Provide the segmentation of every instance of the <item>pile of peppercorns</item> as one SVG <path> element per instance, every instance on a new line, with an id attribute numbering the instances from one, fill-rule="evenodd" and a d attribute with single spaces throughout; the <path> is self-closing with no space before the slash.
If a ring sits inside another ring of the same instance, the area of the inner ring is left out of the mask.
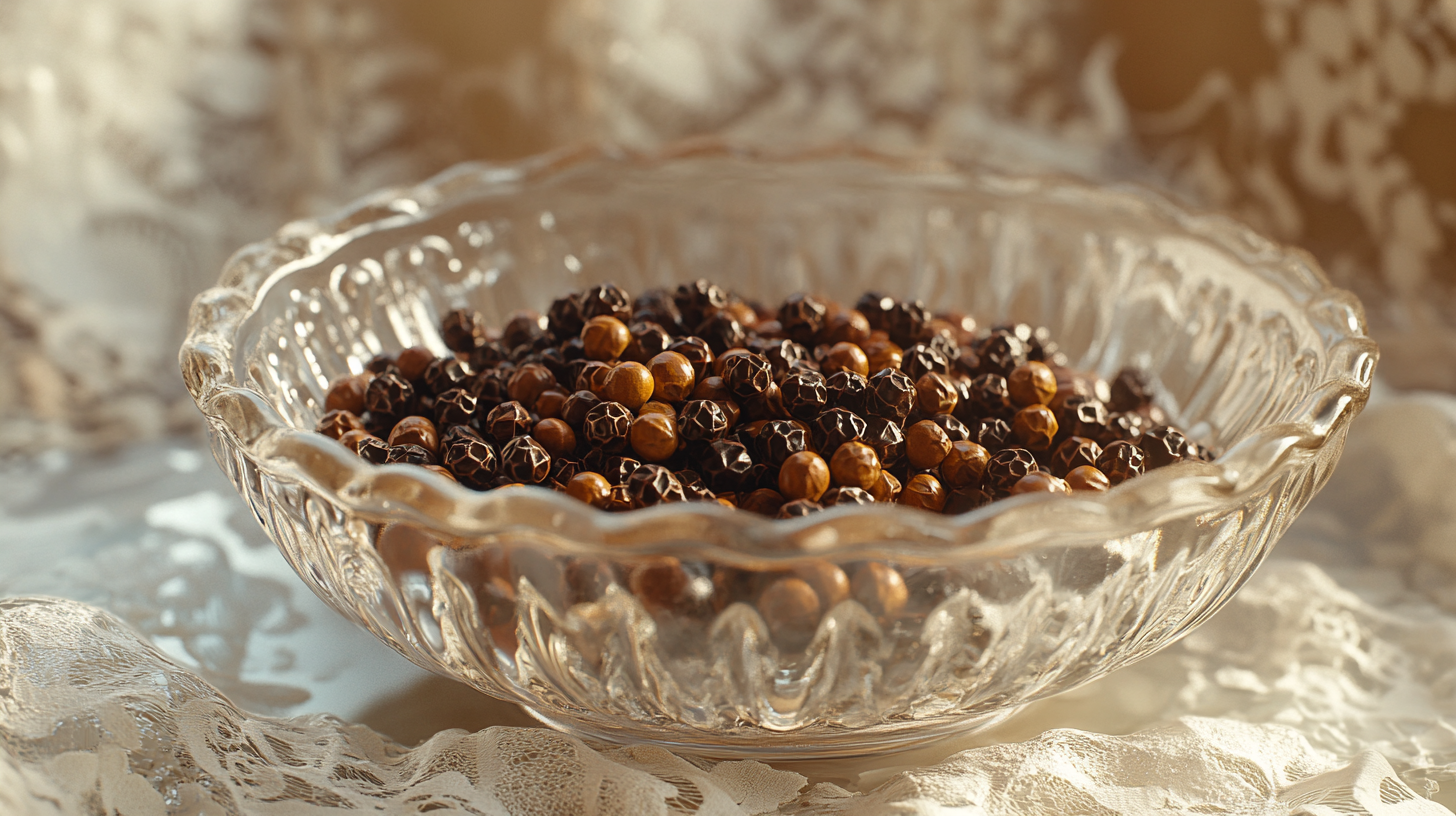
<path id="1" fill-rule="evenodd" d="M 441 358 L 419 346 L 371 359 L 363 373 L 332 382 L 318 429 L 373 463 L 417 463 L 479 491 L 516 484 L 549 486 L 602 509 L 624 510 L 682 501 L 714 501 L 779 518 L 797 517 L 834 505 L 894 502 L 936 512 L 963 513 L 1010 494 L 1101 491 L 1151 469 L 1188 459 L 1211 459 L 1213 454 L 1165 422 L 1140 371 L 1125 369 L 1110 383 L 1070 369 L 1045 328 L 1006 324 L 978 333 L 972 318 L 930 311 L 922 304 L 868 292 L 850 308 L 801 293 L 770 309 L 745 301 L 704 280 L 632 297 L 615 284 L 600 285 L 553 301 L 546 315 L 519 313 L 494 332 L 474 310 L 452 310 L 443 321 L 442 338 L 453 355 Z"/>

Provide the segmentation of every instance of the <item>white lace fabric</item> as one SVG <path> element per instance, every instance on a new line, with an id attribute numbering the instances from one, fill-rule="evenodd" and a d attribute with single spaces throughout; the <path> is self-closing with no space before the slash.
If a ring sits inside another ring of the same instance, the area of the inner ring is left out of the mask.
<path id="1" fill-rule="evenodd" d="M 755 761 L 709 761 L 652 747 L 591 745 L 544 728 L 496 726 L 473 732 L 444 728 L 410 748 L 364 725 L 316 713 L 261 717 L 248 707 L 310 713 L 309 679 L 287 674 L 269 630 L 329 627 L 332 613 L 273 596 L 275 577 L 290 578 L 258 532 L 228 543 L 230 503 L 196 496 L 157 502 L 146 513 L 150 532 L 132 546 L 113 542 L 35 579 L 0 581 L 3 594 L 38 589 L 106 605 L 112 612 L 72 599 L 11 597 L 0 608 L 0 813 L 153 816 L 184 813 L 316 815 L 353 812 L 400 814 L 694 813 L 709 814 L 1287 814 L 1392 816 L 1445 813 L 1456 795 L 1456 614 L 1447 610 L 1456 513 L 1424 487 L 1430 477 L 1456 466 L 1456 397 L 1379 396 L 1352 429 L 1349 449 L 1332 482 L 1248 585 L 1214 619 L 1168 650 L 1080 690 L 1032 705 L 993 731 L 903 754 L 773 768 Z M 0 515 L 0 541 L 67 540 L 63 512 L 46 515 L 29 505 Z M 363 643 L 364 661 L 343 673 L 362 686 L 398 657 Z M 156 584 L 127 587 L 112 578 L 121 563 L 165 570 Z M 199 589 L 216 597 L 208 614 L 196 614 Z M 185 638 L 176 637 L 179 616 L 193 620 Z M 105 528 L 96 510 L 82 527 Z M 200 547 L 224 541 L 210 557 Z"/>

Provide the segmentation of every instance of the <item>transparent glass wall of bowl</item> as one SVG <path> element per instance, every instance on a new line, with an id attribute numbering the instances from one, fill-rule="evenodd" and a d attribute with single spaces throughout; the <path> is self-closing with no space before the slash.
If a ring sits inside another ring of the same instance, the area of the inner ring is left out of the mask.
<path id="1" fill-rule="evenodd" d="M 1301 467 L 1278 469 L 1238 501 L 1169 513 L 1160 523 L 1114 535 L 1062 533 L 1038 546 L 963 550 L 939 564 L 897 556 L 902 536 L 923 542 L 929 534 L 898 514 L 854 555 L 818 555 L 853 573 L 865 559 L 895 563 L 905 576 L 911 598 L 902 614 L 881 618 L 851 599 L 826 612 L 812 638 L 784 643 L 744 597 L 714 591 L 721 575 L 784 570 L 791 562 L 729 564 L 702 556 L 706 542 L 722 542 L 738 528 L 711 513 L 662 516 L 653 540 L 684 565 L 697 601 L 668 609 L 648 607 L 624 587 L 649 558 L 580 553 L 610 539 L 610 531 L 522 519 L 555 511 L 530 488 L 512 500 L 513 514 L 488 534 L 461 537 L 448 518 L 358 514 L 310 479 L 261 470 L 228 428 L 214 425 L 217 457 L 296 570 L 318 594 L 413 661 L 500 696 L 521 701 L 558 725 L 609 739 L 652 740 L 709 751 L 793 755 L 875 750 L 988 721 L 1017 705 L 1078 685 L 1155 651 L 1193 627 L 1232 595 L 1327 476 L 1342 445 L 1344 426 Z M 610 279 L 634 291 L 706 275 L 746 295 L 771 301 L 800 289 L 849 300 L 868 288 L 968 312 L 987 322 L 1014 319 L 1048 325 L 1075 364 L 1107 375 L 1132 362 L 1160 377 L 1167 409 L 1205 442 L 1224 449 L 1256 428 L 1296 419 L 1329 368 L 1329 344 L 1306 314 L 1308 292 L 1252 268 L 1229 247 L 1191 235 L 1155 206 L 1082 188 L 970 182 L 954 174 L 896 175 L 867 163 L 780 165 L 766 171 L 741 162 L 705 160 L 637 174 L 586 161 L 521 185 L 505 184 L 417 217 L 395 216 L 361 229 L 331 252 L 272 274 L 233 346 L 234 373 L 298 428 L 313 427 L 329 380 L 382 351 L 420 343 L 444 352 L 435 327 L 447 309 L 470 304 L 498 324 L 520 308 L 540 309 L 561 292 Z M 273 454 L 328 472 L 327 439 L 311 435 L 279 443 Z M 1052 528 L 1073 504 L 1037 504 L 1034 519 Z M 431 482 L 400 472 L 399 485 L 432 503 Z M 1022 536 L 999 516 L 989 520 L 985 540 Z M 1188 487 L 1170 478 L 1161 501 L 1183 508 Z"/>

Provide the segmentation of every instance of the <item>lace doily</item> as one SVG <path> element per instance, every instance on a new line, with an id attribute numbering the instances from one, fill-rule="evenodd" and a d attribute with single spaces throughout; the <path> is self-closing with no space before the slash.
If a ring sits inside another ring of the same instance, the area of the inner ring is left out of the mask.
<path id="1" fill-rule="evenodd" d="M 143 453 L 128 454 L 93 477 L 112 488 L 160 491 L 138 520 L 128 520 L 124 504 L 48 504 L 48 481 L 74 480 L 98 462 L 52 457 L 0 474 L 7 497 L 0 523 L 10 577 L 0 582 L 4 595 L 40 591 L 91 601 L 11 597 L 0 610 L 0 812 L 22 814 L 318 814 L 342 812 L 505 814 L 569 812 L 855 814 L 863 813 L 1334 814 L 1440 814 L 1456 797 L 1456 615 L 1448 610 L 1456 505 L 1428 480 L 1456 466 L 1456 398 L 1421 395 L 1377 398 L 1354 427 L 1345 458 L 1330 484 L 1253 579 L 1220 614 L 1174 647 L 1092 685 L 1032 706 L 991 732 L 898 755 L 780 767 L 679 757 L 657 748 L 593 746 L 543 728 L 497 726 L 477 731 L 431 730 L 411 749 L 367 726 L 315 713 L 323 706 L 371 720 L 369 701 L 335 693 L 347 686 L 386 698 L 414 670 L 361 633 L 344 628 L 299 586 L 222 485 L 197 492 L 206 462 L 189 449 L 158 449 L 169 478 Z M 316 642 L 338 641 L 358 659 L 351 664 L 301 647 L 288 636 L 324 627 Z M 436 722 L 462 716 L 459 696 L 439 699 Z"/>

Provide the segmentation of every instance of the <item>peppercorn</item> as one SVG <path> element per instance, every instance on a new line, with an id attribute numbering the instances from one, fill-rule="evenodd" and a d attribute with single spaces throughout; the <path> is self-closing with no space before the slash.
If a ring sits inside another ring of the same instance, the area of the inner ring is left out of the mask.
<path id="1" fill-rule="evenodd" d="M 856 309 L 835 312 L 827 318 L 822 333 L 824 341 L 829 343 L 848 342 L 858 345 L 869 339 L 871 328 L 864 314 Z"/>
<path id="2" fill-rule="evenodd" d="M 967 441 L 954 441 L 939 467 L 940 477 L 944 486 L 951 489 L 971 487 L 981 482 L 990 458 L 990 453 L 982 446 L 976 443 Z"/>
<path id="3" fill-rule="evenodd" d="M 914 404 L 915 396 L 915 386 L 909 377 L 897 370 L 885 369 L 868 378 L 868 390 L 865 402 L 865 409 L 868 414 L 903 423 Z"/>
<path id="4" fill-rule="evenodd" d="M 588 321 L 599 316 L 610 316 L 624 323 L 630 319 L 632 309 L 629 295 L 620 287 L 610 282 L 590 287 L 581 297 L 581 315 Z"/>
<path id="5" fill-rule="evenodd" d="M 480 400 L 464 389 L 456 388 L 444 392 L 435 398 L 434 413 L 438 427 L 447 427 L 455 425 L 466 425 L 473 421 L 477 415 Z"/>
<path id="6" fill-rule="evenodd" d="M 370 378 L 364 375 L 352 375 L 336 379 L 330 385 L 325 398 L 325 411 L 343 410 L 355 415 L 360 415 L 366 410 L 365 398 Z"/>
<path id="7" fill-rule="evenodd" d="M 864 376 L 868 376 L 870 367 L 870 360 L 862 348 L 856 344 L 847 342 L 839 342 L 830 347 L 821 363 L 821 367 L 824 372 L 831 373 L 842 371 L 849 371 Z"/>
<path id="8" fill-rule="evenodd" d="M 686 497 L 681 484 L 667 468 L 653 464 L 643 464 L 633 471 L 628 480 L 628 491 L 634 508 L 651 507 L 659 504 L 685 501 Z"/>
<path id="9" fill-rule="evenodd" d="M 1176 429 L 1165 425 L 1159 425 L 1146 431 L 1141 435 L 1138 444 L 1146 456 L 1146 468 L 1151 470 L 1191 458 L 1189 443 L 1182 433 Z"/>
<path id="10" fill-rule="evenodd" d="M 705 318 L 697 327 L 694 333 L 706 341 L 714 355 L 721 355 L 730 349 L 741 347 L 745 341 L 746 336 L 742 326 L 732 315 L 725 311 L 719 311 Z"/>
<path id="11" fill-rule="evenodd" d="M 631 336 L 628 327 L 620 320 L 608 315 L 599 315 L 587 320 L 580 335 L 583 343 L 583 350 L 586 357 L 592 360 L 603 361 L 615 360 L 623 354 L 630 342 Z"/>
<path id="12" fill-rule="evenodd" d="M 865 420 L 847 410 L 840 408 L 834 408 L 824 412 L 812 421 L 811 425 L 816 449 L 830 455 L 842 445 L 847 442 L 860 440 L 865 434 L 867 426 Z"/>
<path id="13" fill-rule="evenodd" d="M 429 419 L 418 416 L 410 416 L 402 419 L 391 430 L 388 440 L 391 446 L 408 445 L 417 445 L 426 449 L 435 455 L 439 448 L 439 441 L 437 429 Z"/>
<path id="14" fill-rule="evenodd" d="M 787 500 L 783 495 L 776 490 L 768 488 L 761 488 L 751 492 L 746 496 L 741 497 L 738 505 L 740 509 L 751 511 L 771 518 L 775 517 Z"/>
<path id="15" fill-rule="evenodd" d="M 575 450 L 577 443 L 576 435 L 568 423 L 560 419 L 550 418 L 540 420 L 533 428 L 531 435 L 552 458 L 567 456 Z"/>
<path id="16" fill-rule="evenodd" d="M 1142 435 L 1149 425 L 1145 418 L 1136 412 L 1126 412 L 1122 413 L 1114 413 L 1109 416 L 1105 438 L 1100 440 L 1105 446 L 1114 441 L 1122 440 L 1137 444 L 1140 440 Z"/>
<path id="17" fill-rule="evenodd" d="M 993 374 L 1006 377 L 1018 366 L 1028 361 L 1026 344 L 1015 335 L 1004 330 L 993 330 L 975 349 L 979 362 L 979 371 L 983 374 Z"/>
<path id="18" fill-rule="evenodd" d="M 606 377 L 602 395 L 604 399 L 622 404 L 630 411 L 636 412 L 653 394 L 654 383 L 651 372 L 642 364 L 634 362 L 623 362 L 612 368 Z"/>
<path id="19" fill-rule="evenodd" d="M 900 346 L 886 339 L 878 339 L 874 335 L 861 346 L 868 358 L 868 371 L 877 373 L 889 369 L 898 370 L 903 363 L 903 351 Z"/>
<path id="20" fill-rule="evenodd" d="M 899 502 L 907 506 L 916 507 L 939 513 L 945 505 L 946 497 L 943 486 L 938 479 L 927 473 L 919 473 L 912 477 L 905 485 L 899 496 Z"/>
<path id="21" fill-rule="evenodd" d="M 737 491 L 743 489 L 755 464 L 745 446 L 738 442 L 725 440 L 715 440 L 706 446 L 698 455 L 698 464 L 710 488 L 719 493 Z"/>
<path id="22" fill-rule="evenodd" d="M 365 431 L 365 424 L 360 417 L 346 410 L 331 410 L 322 417 L 316 426 L 318 432 L 335 439 L 339 439 L 345 434 L 351 431 Z"/>
<path id="23" fill-rule="evenodd" d="M 582 471 L 573 476 L 566 484 L 565 492 L 570 496 L 597 508 L 605 508 L 610 497 L 611 485 L 602 475 L 589 471 Z"/>
<path id="24" fill-rule="evenodd" d="M 1136 445 L 1127 441 L 1119 440 L 1112 442 L 1105 446 L 1101 455 L 1097 458 L 1096 466 L 1108 479 L 1111 485 L 1118 485 L 1130 478 L 1140 475 L 1146 471 L 1146 457 L 1144 451 Z"/>
<path id="25" fill-rule="evenodd" d="M 497 475 L 499 466 L 498 459 L 494 448 L 478 436 L 472 434 L 459 434 L 443 443 L 443 464 L 454 473 L 459 482 L 475 489 L 485 489 Z"/>
<path id="26" fill-rule="evenodd" d="M 654 384 L 653 398 L 669 402 L 677 402 L 687 399 L 696 385 L 694 370 L 690 361 L 683 355 L 673 351 L 665 351 L 649 359 L 648 367 Z"/>
<path id="27" fill-rule="evenodd" d="M 659 325 L 670 333 L 681 333 L 683 329 L 681 313 L 670 294 L 666 289 L 656 288 L 642 292 L 633 302 L 632 322 L 651 322 Z"/>
<path id="28" fill-rule="evenodd" d="M 374 464 L 384 464 L 388 461 L 389 449 L 388 443 L 374 435 L 370 435 L 366 438 L 360 440 L 357 444 L 356 451 L 360 457 Z"/>
<path id="29" fill-rule="evenodd" d="M 1043 363 L 1035 361 L 1029 361 L 1014 368 L 1007 378 L 1008 392 L 1013 404 L 1019 407 L 1049 404 L 1057 391 L 1056 378 L 1050 368 Z"/>
<path id="30" fill-rule="evenodd" d="M 1011 436 L 1011 428 L 1004 420 L 997 418 L 975 420 L 968 425 L 968 440 L 979 444 L 993 452 L 1004 448 Z"/>
<path id="31" fill-rule="evenodd" d="M 879 481 L 882 467 L 878 456 L 872 447 L 862 442 L 850 441 L 842 444 L 834 451 L 830 461 L 830 472 L 834 483 L 839 486 L 856 487 L 867 491 Z"/>
<path id="32" fill-rule="evenodd" d="M 555 376 L 543 365 L 535 363 L 527 363 L 517 368 L 508 381 L 507 392 L 511 399 L 528 408 L 532 407 L 541 393 L 556 384 Z"/>
<path id="33" fill-rule="evenodd" d="M 676 420 L 678 414 L 671 404 L 656 400 L 648 400 L 638 411 L 639 415 L 656 413 L 664 415 Z"/>
<path id="34" fill-rule="evenodd" d="M 856 570 L 850 582 L 850 594 L 870 615 L 883 622 L 898 615 L 904 608 L 910 596 L 902 575 L 893 568 L 881 562 L 866 562 Z"/>
<path id="35" fill-rule="evenodd" d="M 868 379 L 857 373 L 849 371 L 839 371 L 828 377 L 825 384 L 827 393 L 825 405 L 831 405 L 859 414 L 863 413 L 869 388 Z M 812 416 L 803 418 L 812 420 Z"/>
<path id="36" fill-rule="evenodd" d="M 684 493 L 688 501 L 714 501 L 716 497 L 703 480 L 700 474 L 693 470 L 684 469 L 672 472 L 683 487 Z"/>
<path id="37" fill-rule="evenodd" d="M 502 403 L 491 410 L 481 424 L 481 430 L 489 438 L 500 444 L 504 444 L 514 438 L 529 433 L 532 423 L 529 412 L 518 402 L 508 401 Z"/>
<path id="38" fill-rule="evenodd" d="M 930 414 L 944 413 L 948 414 L 956 410 L 959 400 L 956 388 L 944 375 L 928 371 L 916 381 L 916 404 L 922 412 Z"/>
<path id="39" fill-rule="evenodd" d="M 749 349 L 769 362 L 773 377 L 778 380 L 790 371 L 809 364 L 810 353 L 803 345 L 788 339 L 771 339 L 760 337 L 750 341 Z"/>
<path id="40" fill-rule="evenodd" d="M 1085 465 L 1075 468 L 1066 474 L 1065 480 L 1072 491 L 1081 491 L 1104 492 L 1110 489 L 1111 483 L 1107 476 L 1095 466 Z"/>
<path id="41" fill-rule="evenodd" d="M 832 487 L 821 496 L 820 503 L 825 507 L 844 505 L 860 505 L 871 504 L 875 502 L 871 493 L 867 490 L 856 487 Z"/>
<path id="42" fill-rule="evenodd" d="M 884 328 L 895 343 L 903 347 L 915 343 L 920 337 L 925 324 L 932 318 L 922 301 L 917 300 L 911 301 L 897 300 L 885 316 Z"/>
<path id="43" fill-rule="evenodd" d="M 456 309 L 447 313 L 442 322 L 442 338 L 447 348 L 457 352 L 469 352 L 483 341 L 485 332 L 483 319 L 479 312 L 471 309 Z"/>
<path id="44" fill-rule="evenodd" d="M 566 401 L 570 396 L 561 388 L 554 387 L 541 393 L 533 407 L 536 414 L 543 419 L 549 419 L 560 418 Z"/>
<path id="45" fill-rule="evenodd" d="M 1012 434 L 1025 447 L 1033 451 L 1044 451 L 1049 450 L 1057 434 L 1058 426 L 1055 416 L 1045 405 L 1034 404 L 1018 411 L 1012 424 Z"/>
<path id="46" fill-rule="evenodd" d="M 678 428 L 672 417 L 655 413 L 641 415 L 632 421 L 629 432 L 630 445 L 632 449 L 643 462 L 661 462 L 672 456 L 678 448 Z"/>
<path id="47" fill-rule="evenodd" d="M 393 373 L 385 373 L 375 377 L 366 389 L 365 404 L 369 412 L 391 417 L 401 417 L 407 415 L 415 399 L 415 391 L 410 382 Z"/>
<path id="48" fill-rule="evenodd" d="M 757 461 L 765 463 L 772 467 L 779 467 L 792 455 L 809 449 L 809 436 L 805 430 L 792 422 L 781 420 L 773 420 L 765 423 L 760 429 L 755 439 L 757 456 Z"/>
<path id="49" fill-rule="evenodd" d="M 1094 466 L 1102 451 L 1101 446 L 1093 440 L 1076 436 L 1072 436 L 1063 441 L 1052 454 L 1047 464 L 1051 473 L 1065 478 L 1070 471 L 1082 466 Z"/>
<path id="50" fill-rule="evenodd" d="M 645 364 L 652 358 L 666 350 L 672 338 L 660 324 L 650 321 L 637 321 L 629 325 L 630 342 L 622 355 L 622 359 Z"/>
<path id="51" fill-rule="evenodd" d="M 1066 495 L 1071 492 L 1067 482 L 1045 471 L 1037 471 L 1024 476 L 1010 488 L 1011 495 L 1020 495 L 1030 493 L 1046 493 Z"/>
<path id="52" fill-rule="evenodd" d="M 779 492 L 788 499 L 808 499 L 816 501 L 828 489 L 830 481 L 829 467 L 819 454 L 809 451 L 801 451 L 790 456 L 784 460 L 779 472 L 777 483 Z"/>
<path id="53" fill-rule="evenodd" d="M 1109 406 L 1113 412 L 1129 412 L 1141 409 L 1150 404 L 1152 389 L 1147 376 L 1142 371 L 1132 368 L 1123 368 L 1116 376 L 1111 384 L 1111 400 Z"/>
<path id="54" fill-rule="evenodd" d="M 415 346 L 403 350 L 396 356 L 395 363 L 403 379 L 413 382 L 422 379 L 425 371 L 430 364 L 436 360 L 435 355 L 427 347 Z"/>
<path id="55" fill-rule="evenodd" d="M 684 404 L 678 418 L 678 432 L 680 437 L 687 442 L 710 442 L 722 438 L 727 432 L 729 426 L 727 418 L 719 404 L 709 400 L 693 400 Z"/>
<path id="56" fill-rule="evenodd" d="M 901 371 L 913 381 L 917 382 L 927 373 L 948 374 L 950 370 L 949 361 L 945 354 L 933 344 L 917 343 L 904 350 L 900 367 Z"/>
<path id="57" fill-rule="evenodd" d="M 352 452 L 357 454 L 359 445 L 364 439 L 371 438 L 376 438 L 366 430 L 350 430 L 342 434 L 338 439 L 342 444 Z"/>
<path id="58" fill-rule="evenodd" d="M 906 454 L 911 467 L 918 469 L 930 469 L 938 467 L 951 449 L 952 443 L 942 428 L 937 424 L 928 420 L 923 420 L 910 427 L 906 432 Z"/>
<path id="59" fill-rule="evenodd" d="M 680 285 L 673 294 L 674 303 L 680 311 L 686 324 L 694 325 L 726 306 L 728 302 L 728 295 L 722 288 L 703 279 Z"/>
<path id="60" fill-rule="evenodd" d="M 806 344 L 812 342 L 814 338 L 823 328 L 827 310 L 824 304 L 810 295 L 796 293 L 785 300 L 778 310 L 777 319 L 783 332 L 794 341 Z"/>
<path id="61" fill-rule="evenodd" d="M 386 459 L 386 463 L 401 463 L 419 465 L 435 464 L 434 455 L 428 450 L 418 445 L 410 444 L 403 445 L 389 445 Z"/>
<path id="62" fill-rule="evenodd" d="M 771 367 L 768 361 L 761 356 L 745 351 L 744 353 L 723 355 L 718 359 L 723 362 L 722 375 L 723 381 L 734 395 L 741 400 L 749 398 L 760 394 L 774 384 Z"/>
<path id="63" fill-rule="evenodd" d="M 583 427 L 587 414 L 591 408 L 600 403 L 601 399 L 592 392 L 587 390 L 578 390 L 568 397 L 562 408 L 560 417 L 574 428 L 579 430 Z"/>
<path id="64" fill-rule="evenodd" d="M 587 443 L 609 453 L 619 452 L 627 447 L 633 415 L 623 404 L 613 401 L 602 401 L 588 410 L 582 428 Z"/>
<path id="65" fill-rule="evenodd" d="M 973 511 L 990 503 L 996 498 L 992 493 L 982 488 L 967 487 L 951 490 L 947 495 L 946 503 L 942 512 L 948 515 L 957 515 Z"/>
<path id="66" fill-rule="evenodd" d="M 876 502 L 887 503 L 896 502 L 902 490 L 902 486 L 899 480 L 888 470 L 882 469 L 880 479 L 868 490 Z"/>
<path id="67" fill-rule="evenodd" d="M 987 487 L 999 491 L 1007 491 L 1023 477 L 1037 470 L 1038 466 L 1032 451 L 1020 448 L 1006 448 L 992 455 L 983 474 L 983 481 Z"/>
<path id="68" fill-rule="evenodd" d="M 394 362 L 394 356 L 386 353 L 381 353 L 371 358 L 365 365 L 365 371 L 375 375 L 390 373 L 398 374 L 398 369 Z"/>
<path id="69" fill-rule="evenodd" d="M 1096 440 L 1100 440 L 1108 434 L 1109 415 L 1104 404 L 1093 396 L 1073 396 L 1063 403 L 1062 411 L 1058 414 L 1059 424 L 1063 431 L 1075 436 Z"/>
<path id="70" fill-rule="evenodd" d="M 519 436 L 509 441 L 502 449 L 500 459 L 500 468 L 503 475 L 517 482 L 525 484 L 538 484 L 546 480 L 550 471 L 550 456 L 544 447 L 536 440 L 529 436 Z"/>

